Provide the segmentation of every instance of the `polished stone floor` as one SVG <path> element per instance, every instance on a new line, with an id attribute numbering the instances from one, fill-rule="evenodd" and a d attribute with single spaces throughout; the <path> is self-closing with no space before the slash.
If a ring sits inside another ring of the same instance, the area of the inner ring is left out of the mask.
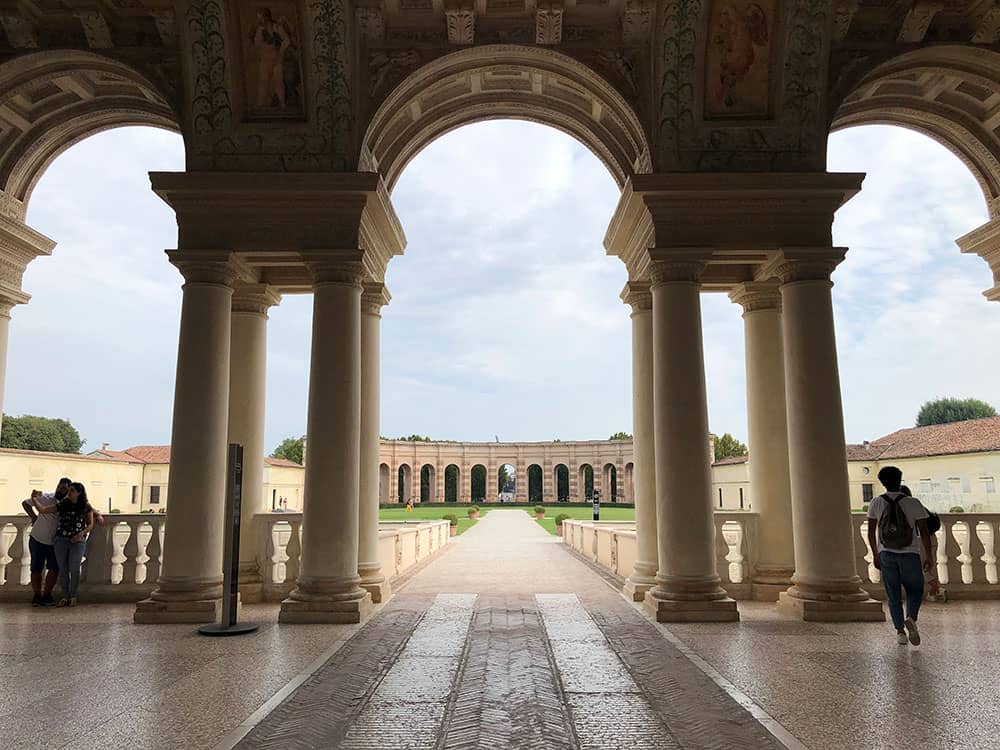
<path id="1" fill-rule="evenodd" d="M 191 626 L 133 626 L 130 607 L 97 605 L 67 610 L 38 610 L 16 605 L 0 605 L 0 748 L 297 748 L 700 748 L 995 748 L 1000 746 L 1000 602 L 928 604 L 921 618 L 924 646 L 898 647 L 887 624 L 806 624 L 777 616 L 769 605 L 741 603 L 742 623 L 657 626 L 611 588 L 607 579 L 542 531 L 522 510 L 496 510 L 406 581 L 365 626 L 277 626 L 275 605 L 246 606 L 244 617 L 262 623 L 259 633 L 230 640 L 196 636 Z"/>

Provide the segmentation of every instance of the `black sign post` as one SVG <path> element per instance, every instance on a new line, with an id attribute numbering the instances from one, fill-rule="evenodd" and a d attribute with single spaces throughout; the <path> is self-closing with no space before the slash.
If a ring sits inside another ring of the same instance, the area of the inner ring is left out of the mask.
<path id="1" fill-rule="evenodd" d="M 595 488 L 593 491 L 592 500 L 593 498 L 593 521 L 600 521 L 600 494 L 599 490 Z"/>
<path id="2" fill-rule="evenodd" d="M 221 622 L 208 624 L 199 627 L 199 633 L 210 636 L 228 636 L 254 632 L 259 628 L 255 623 L 237 623 L 239 555 L 242 493 L 243 449 L 241 445 L 233 443 L 228 446 L 228 463 L 224 531 L 225 537 L 224 542 L 222 618 Z"/>

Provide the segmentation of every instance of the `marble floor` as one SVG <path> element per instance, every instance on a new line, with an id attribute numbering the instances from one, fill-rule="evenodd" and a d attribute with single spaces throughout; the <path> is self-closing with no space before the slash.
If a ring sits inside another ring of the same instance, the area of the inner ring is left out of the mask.
<path id="1" fill-rule="evenodd" d="M 927 604 L 921 616 L 922 647 L 898 646 L 888 624 L 807 624 L 778 616 L 769 604 L 741 603 L 741 623 L 659 626 L 613 589 L 609 580 L 536 525 L 522 509 L 496 510 L 399 586 L 394 597 L 364 626 L 277 625 L 277 605 L 247 605 L 243 617 L 262 624 L 257 634 L 232 639 L 204 639 L 190 626 L 134 626 L 129 605 L 84 605 L 72 610 L 43 610 L 0 604 L 0 748 L 227 748 L 231 747 L 454 748 L 782 748 L 995 748 L 1000 746 L 1000 601 Z"/>

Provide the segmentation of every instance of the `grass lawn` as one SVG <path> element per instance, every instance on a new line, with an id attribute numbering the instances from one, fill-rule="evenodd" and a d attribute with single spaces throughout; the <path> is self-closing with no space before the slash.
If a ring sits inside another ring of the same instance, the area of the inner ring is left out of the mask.
<path id="1" fill-rule="evenodd" d="M 546 516 L 542 519 L 536 519 L 536 522 L 552 535 L 556 535 L 555 524 L 555 516 L 564 513 L 574 520 L 593 520 L 592 507 L 568 507 L 546 506 Z M 600 511 L 600 521 L 635 521 L 635 512 L 633 508 L 621 508 L 613 506 L 602 505 Z M 524 509 L 534 518 L 533 508 Z"/>
<path id="2" fill-rule="evenodd" d="M 405 507 L 381 509 L 379 513 L 380 520 L 397 521 L 441 520 L 443 515 L 450 514 L 456 515 L 458 519 L 457 535 L 460 535 L 477 523 L 479 519 L 470 519 L 467 514 L 468 505 L 464 504 L 450 504 L 416 505 L 411 512 L 406 512 Z M 480 519 L 488 512 L 490 508 L 480 507 Z"/>

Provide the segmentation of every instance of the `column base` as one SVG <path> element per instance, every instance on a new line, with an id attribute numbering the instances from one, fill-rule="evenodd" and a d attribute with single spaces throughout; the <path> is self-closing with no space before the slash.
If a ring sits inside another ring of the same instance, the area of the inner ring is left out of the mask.
<path id="1" fill-rule="evenodd" d="M 263 601 L 263 579 L 261 575 L 256 561 L 245 561 L 240 563 L 239 570 L 239 595 L 243 603 L 259 603 Z"/>
<path id="2" fill-rule="evenodd" d="M 777 602 L 781 594 L 793 585 L 792 578 L 794 567 L 764 566 L 758 566 L 751 576 L 751 600 L 758 601 Z"/>
<path id="3" fill-rule="evenodd" d="M 738 622 L 740 617 L 735 600 L 723 594 L 706 593 L 704 598 L 691 598 L 689 593 L 685 599 L 675 599 L 665 598 L 655 587 L 646 593 L 643 603 L 643 609 L 658 622 Z"/>
<path id="4" fill-rule="evenodd" d="M 871 598 L 851 600 L 830 599 L 826 600 L 804 598 L 786 590 L 779 595 L 778 611 L 804 621 L 821 622 L 884 622 L 886 618 L 881 602 Z"/>
<path id="5" fill-rule="evenodd" d="M 361 578 L 359 583 L 360 587 L 369 593 L 374 604 L 381 603 L 388 600 L 391 594 L 391 588 L 389 583 L 385 576 L 381 573 L 381 564 L 374 565 L 368 564 L 368 566 L 359 565 L 358 572 Z"/>
<path id="6" fill-rule="evenodd" d="M 653 581 L 648 582 L 640 580 L 636 580 L 631 577 L 626 579 L 623 587 L 623 591 L 632 601 L 637 602 L 644 601 L 648 592 L 652 589 L 655 584 Z"/>
<path id="7" fill-rule="evenodd" d="M 281 602 L 278 621 L 287 624 L 356 624 L 365 621 L 371 614 L 373 608 L 372 595 L 365 590 L 362 597 L 348 600 L 338 600 L 316 599 L 304 601 L 289 597 Z"/>
<path id="8" fill-rule="evenodd" d="M 189 600 L 160 600 L 150 598 L 138 601 L 132 620 L 136 624 L 202 624 L 220 621 L 222 604 L 221 599 Z"/>

